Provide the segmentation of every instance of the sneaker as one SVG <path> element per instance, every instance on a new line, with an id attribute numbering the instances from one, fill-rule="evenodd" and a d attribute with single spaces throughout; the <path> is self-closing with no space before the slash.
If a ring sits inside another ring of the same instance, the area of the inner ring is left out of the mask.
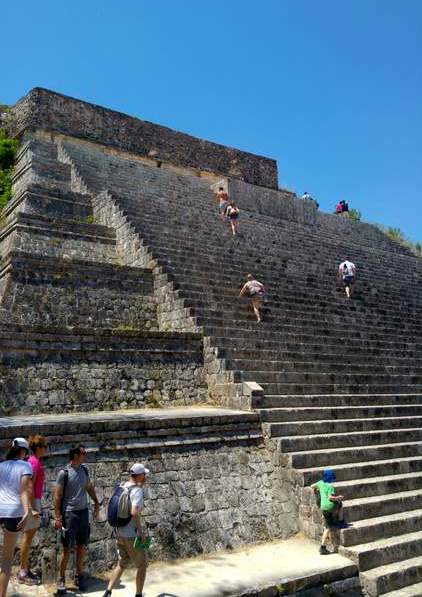
<path id="1" fill-rule="evenodd" d="M 66 590 L 65 578 L 63 577 L 64 578 L 60 578 L 57 583 L 57 590 L 56 595 L 65 595 L 67 591 Z"/>
<path id="2" fill-rule="evenodd" d="M 29 572 L 25 572 L 19 571 L 17 575 L 17 579 L 18 583 L 28 585 L 34 585 L 39 584 L 40 579 L 35 575 Z"/>
<path id="3" fill-rule="evenodd" d="M 340 529 L 346 529 L 352 526 L 352 525 L 344 521 L 340 521 L 335 524 L 335 528 Z"/>
<path id="4" fill-rule="evenodd" d="M 321 545 L 319 550 L 319 554 L 322 555 L 329 555 L 330 553 L 326 547 L 322 545 Z"/>
<path id="5" fill-rule="evenodd" d="M 75 585 L 77 589 L 82 592 L 86 591 L 88 587 L 87 584 L 87 578 L 85 573 L 78 575 L 75 576 Z"/>
<path id="6" fill-rule="evenodd" d="M 102 597 L 111 597 L 112 593 L 111 591 L 107 589 L 103 595 Z"/>

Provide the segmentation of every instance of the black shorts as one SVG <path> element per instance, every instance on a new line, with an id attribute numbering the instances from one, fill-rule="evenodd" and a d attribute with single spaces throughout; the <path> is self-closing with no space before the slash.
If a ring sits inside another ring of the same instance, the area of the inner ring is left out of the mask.
<path id="1" fill-rule="evenodd" d="M 345 287 L 350 287 L 354 282 L 354 276 L 353 276 L 347 275 L 349 276 L 344 276 L 343 281 Z"/>
<path id="2" fill-rule="evenodd" d="M 0 526 L 3 526 L 7 531 L 16 533 L 17 532 L 18 532 L 17 526 L 20 520 L 21 520 L 21 516 L 17 518 L 0 518 Z"/>
<path id="3" fill-rule="evenodd" d="M 341 506 L 341 504 L 337 502 L 332 510 L 328 511 L 321 510 L 324 518 L 324 524 L 325 528 L 329 529 L 331 528 L 335 528 L 338 522 L 338 513 Z"/>
<path id="4" fill-rule="evenodd" d="M 63 523 L 64 528 L 66 529 L 62 535 L 62 543 L 64 547 L 83 546 L 87 546 L 89 541 L 90 534 L 89 513 L 88 509 L 73 511 L 67 511 L 64 516 Z"/>

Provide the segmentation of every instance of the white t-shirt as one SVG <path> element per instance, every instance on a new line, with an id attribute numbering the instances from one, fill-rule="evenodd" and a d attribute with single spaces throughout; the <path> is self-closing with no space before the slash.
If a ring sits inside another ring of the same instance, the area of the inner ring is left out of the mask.
<path id="1" fill-rule="evenodd" d="M 144 496 L 143 489 L 131 481 L 129 481 L 125 483 L 124 482 L 123 487 L 130 488 L 130 500 L 132 507 L 135 506 L 140 510 L 143 506 Z M 117 527 L 117 535 L 121 537 L 128 538 L 137 537 L 136 528 L 132 517 L 129 523 L 122 527 Z"/>
<path id="2" fill-rule="evenodd" d="M 347 260 L 345 260 L 345 261 L 341 263 L 339 267 L 341 272 L 343 276 L 354 276 L 355 274 L 355 269 L 356 271 L 355 265 L 351 262 Z"/>
<path id="3" fill-rule="evenodd" d="M 22 460 L 6 460 L 0 464 L 0 518 L 21 518 L 24 512 L 22 503 L 20 498 L 21 482 L 22 476 L 32 476 L 33 472 L 30 464 Z"/>

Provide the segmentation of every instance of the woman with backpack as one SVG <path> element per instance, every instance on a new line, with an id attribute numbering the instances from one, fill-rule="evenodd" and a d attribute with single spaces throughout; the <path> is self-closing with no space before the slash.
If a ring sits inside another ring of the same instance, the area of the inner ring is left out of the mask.
<path id="1" fill-rule="evenodd" d="M 253 310 L 257 319 L 257 323 L 261 322 L 261 317 L 259 309 L 261 308 L 262 301 L 266 294 L 265 288 L 263 284 L 254 278 L 253 274 L 247 274 L 247 281 L 242 288 L 239 294 L 239 298 L 245 295 L 249 297 Z"/>
<path id="2" fill-rule="evenodd" d="M 236 235 L 236 223 L 239 216 L 239 208 L 234 204 L 236 203 L 232 200 L 231 199 L 225 209 L 225 215 L 228 219 L 229 220 L 233 236 L 234 235 Z"/>

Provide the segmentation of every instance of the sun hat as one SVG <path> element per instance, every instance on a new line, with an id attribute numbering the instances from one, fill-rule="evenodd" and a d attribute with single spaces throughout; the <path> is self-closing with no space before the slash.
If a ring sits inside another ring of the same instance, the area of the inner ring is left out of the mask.
<path id="1" fill-rule="evenodd" d="M 18 437 L 14 439 L 13 438 L 12 445 L 15 448 L 19 448 L 26 449 L 28 452 L 29 450 L 29 444 L 27 440 L 25 438 L 21 437 Z"/>
<path id="2" fill-rule="evenodd" d="M 142 474 L 149 475 L 150 471 L 150 470 L 145 467 L 142 463 L 134 463 L 131 467 L 129 472 L 133 475 L 138 475 Z"/>

